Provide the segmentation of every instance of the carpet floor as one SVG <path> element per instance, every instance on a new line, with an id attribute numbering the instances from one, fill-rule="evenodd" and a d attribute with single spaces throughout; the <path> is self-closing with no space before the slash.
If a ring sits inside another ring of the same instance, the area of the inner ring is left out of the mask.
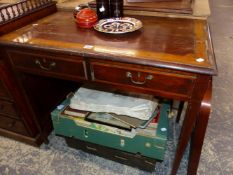
<path id="1" fill-rule="evenodd" d="M 233 121 L 232 117 L 233 105 L 232 88 L 233 90 L 233 81 L 232 77 L 233 73 L 233 63 L 232 59 L 233 51 L 233 0 L 210 0 L 212 14 L 209 20 L 210 27 L 212 32 L 212 36 L 219 73 L 217 77 L 214 77 L 213 86 L 213 94 L 211 118 L 210 118 L 204 143 L 198 170 L 198 174 L 203 175 L 233 175 L 233 151 L 232 147 L 233 143 Z M 17 174 L 22 175 L 103 175 L 143 175 L 151 174 L 143 171 L 102 158 L 77 150 L 67 147 L 65 140 L 51 133 L 49 137 L 49 145 L 42 144 L 40 148 L 36 148 L 4 137 L 0 137 L 0 175 L 13 175 Z M 167 143 L 168 147 L 165 156 L 165 160 L 161 163 L 157 163 L 155 170 L 152 174 L 162 175 L 166 175 L 170 172 L 177 140 L 179 133 L 180 125 L 174 125 L 174 117 L 170 122 L 169 139 Z M 187 151 L 180 166 L 178 174 L 181 175 L 186 174 L 187 160 Z"/>

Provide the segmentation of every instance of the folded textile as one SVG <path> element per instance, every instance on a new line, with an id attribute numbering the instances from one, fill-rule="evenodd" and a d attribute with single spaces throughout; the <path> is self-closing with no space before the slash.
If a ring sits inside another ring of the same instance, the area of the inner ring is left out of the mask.
<path id="1" fill-rule="evenodd" d="M 150 119 L 158 105 L 158 101 L 151 96 L 152 95 L 133 94 L 125 95 L 108 92 L 81 87 L 74 95 L 71 99 L 70 103 L 70 107 L 74 109 L 77 109 L 86 111 L 99 112 L 103 112 L 114 113 L 118 115 L 125 115 L 143 120 L 147 120 Z"/>

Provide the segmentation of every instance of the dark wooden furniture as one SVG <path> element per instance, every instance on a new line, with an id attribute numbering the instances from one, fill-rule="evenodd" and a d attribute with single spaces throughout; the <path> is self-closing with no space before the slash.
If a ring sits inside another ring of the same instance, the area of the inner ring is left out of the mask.
<path id="1" fill-rule="evenodd" d="M 14 82 L 9 76 L 9 72 L 8 71 L 5 67 L 1 61 L 0 64 L 0 76 L 1 74 L 0 81 L 0 118 L 1 122 L 0 123 L 0 133 L 5 135 L 8 136 L 8 132 L 13 132 L 26 137 L 30 135 L 30 133 L 27 129 L 23 122 L 17 107 L 16 108 L 16 104 L 17 102 L 11 97 L 15 95 L 11 93 L 10 94 L 9 90 L 13 90 Z"/>
<path id="2" fill-rule="evenodd" d="M 39 19 L 52 13 L 56 11 L 56 7 L 55 3 L 51 0 L 22 0 L 17 3 L 13 4 L 11 4 L 0 7 L 0 35 L 4 34 L 23 26 L 35 20 Z"/>
<path id="3" fill-rule="evenodd" d="M 178 1 L 176 0 L 128 0 L 126 1 L 130 3 L 133 2 L 141 3 L 150 2 L 161 2 L 159 3 L 169 2 L 170 1 L 171 2 Z M 179 1 L 181 0 L 178 0 Z"/>
<path id="4" fill-rule="evenodd" d="M 172 99 L 187 101 L 188 105 L 179 140 L 171 174 L 176 174 L 182 156 L 190 138 L 191 138 L 191 144 L 188 170 L 188 174 L 196 174 L 202 146 L 211 106 L 210 101 L 212 85 L 212 76 L 216 75 L 217 71 L 207 23 L 203 20 L 135 16 L 143 22 L 143 28 L 130 34 L 114 35 L 100 33 L 92 29 L 84 29 L 78 28 L 73 20 L 72 13 L 66 12 L 58 12 L 23 28 L 0 37 L 0 44 L 4 54 L 3 59 L 8 66 L 13 70 L 22 93 L 34 116 L 34 121 L 38 122 L 39 128 L 43 128 L 46 124 L 50 125 L 49 116 L 52 107 L 58 103 L 65 93 L 77 87 L 79 83 L 88 83 L 94 85 L 111 89 L 115 89 L 152 94 L 156 96 Z"/>
<path id="5" fill-rule="evenodd" d="M 142 16 L 144 12 L 156 12 L 170 14 L 172 13 L 177 14 L 191 14 L 193 13 L 193 9 L 192 8 L 194 0 L 164 0 L 166 1 L 159 0 L 156 2 L 158 0 L 124 0 L 124 10 L 141 11 Z M 92 1 L 88 3 L 90 7 L 96 8 L 96 2 L 94 1 Z M 137 2 L 139 1 L 145 1 L 143 2 Z"/>
<path id="6" fill-rule="evenodd" d="M 6 62 L 3 58 L 4 56 L 4 50 L 0 48 L 0 112 L 0 134 L 15 139 L 37 146 L 39 145 L 47 139 L 47 135 L 51 132 L 52 127 L 48 124 L 46 125 L 42 125 L 38 124 L 44 119 L 37 120 L 35 115 L 27 98 L 24 94 L 10 66 Z M 34 20 L 36 20 L 55 12 L 56 12 L 56 7 L 55 3 L 50 0 L 39 1 L 29 0 L 25 0 L 19 2 L 15 4 L 4 5 L 0 7 L 0 35 L 7 33 L 25 25 Z"/>

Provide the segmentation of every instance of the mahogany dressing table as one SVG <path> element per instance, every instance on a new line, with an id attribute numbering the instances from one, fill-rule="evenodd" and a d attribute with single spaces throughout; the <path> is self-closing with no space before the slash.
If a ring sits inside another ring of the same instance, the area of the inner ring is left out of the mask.
<path id="1" fill-rule="evenodd" d="M 150 17 L 134 16 L 142 21 L 144 27 L 139 30 L 131 33 L 119 35 L 115 35 L 100 33 L 92 29 L 82 29 L 77 27 L 70 12 L 57 12 L 53 14 L 0 37 L 1 52 L 3 53 L 2 58 L 4 62 L 15 77 L 15 85 L 29 108 L 28 116 L 31 114 L 32 124 L 27 126 L 29 129 L 36 128 L 40 130 L 46 129 L 45 125 L 51 125 L 49 114 L 54 106 L 59 103 L 67 92 L 76 88 L 78 84 L 87 83 L 111 89 L 116 89 L 151 94 L 160 97 L 184 101 L 188 102 L 187 110 L 182 127 L 175 156 L 173 167 L 171 174 L 175 175 L 190 137 L 191 138 L 189 162 L 188 167 L 188 174 L 196 174 L 197 169 L 209 116 L 211 106 L 212 76 L 217 75 L 217 70 L 208 27 L 206 20 L 157 17 Z M 28 134 L 34 137 L 37 131 L 36 130 Z"/>

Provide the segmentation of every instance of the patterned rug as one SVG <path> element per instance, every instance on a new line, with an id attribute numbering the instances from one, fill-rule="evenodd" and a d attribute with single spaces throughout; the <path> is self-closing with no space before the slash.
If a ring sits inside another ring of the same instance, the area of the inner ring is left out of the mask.
<path id="1" fill-rule="evenodd" d="M 4 137 L 0 137 L 0 175 L 17 175 L 15 174 L 23 175 L 124 175 L 148 175 L 146 174 L 167 175 L 171 170 L 172 162 L 174 157 L 174 153 L 179 132 L 180 126 L 178 125 L 174 125 L 174 119 L 170 119 L 169 126 L 170 124 L 169 137 L 167 144 L 167 150 L 165 154 L 165 158 L 163 162 L 156 164 L 155 172 L 151 173 L 147 172 L 109 160 L 90 154 L 84 152 L 79 150 L 73 149 L 68 147 L 64 139 L 55 135 L 53 131 L 49 136 L 49 145 L 42 144 L 40 148 L 33 147 Z M 186 174 L 187 160 L 187 153 L 186 153 L 180 167 L 178 174 Z"/>

